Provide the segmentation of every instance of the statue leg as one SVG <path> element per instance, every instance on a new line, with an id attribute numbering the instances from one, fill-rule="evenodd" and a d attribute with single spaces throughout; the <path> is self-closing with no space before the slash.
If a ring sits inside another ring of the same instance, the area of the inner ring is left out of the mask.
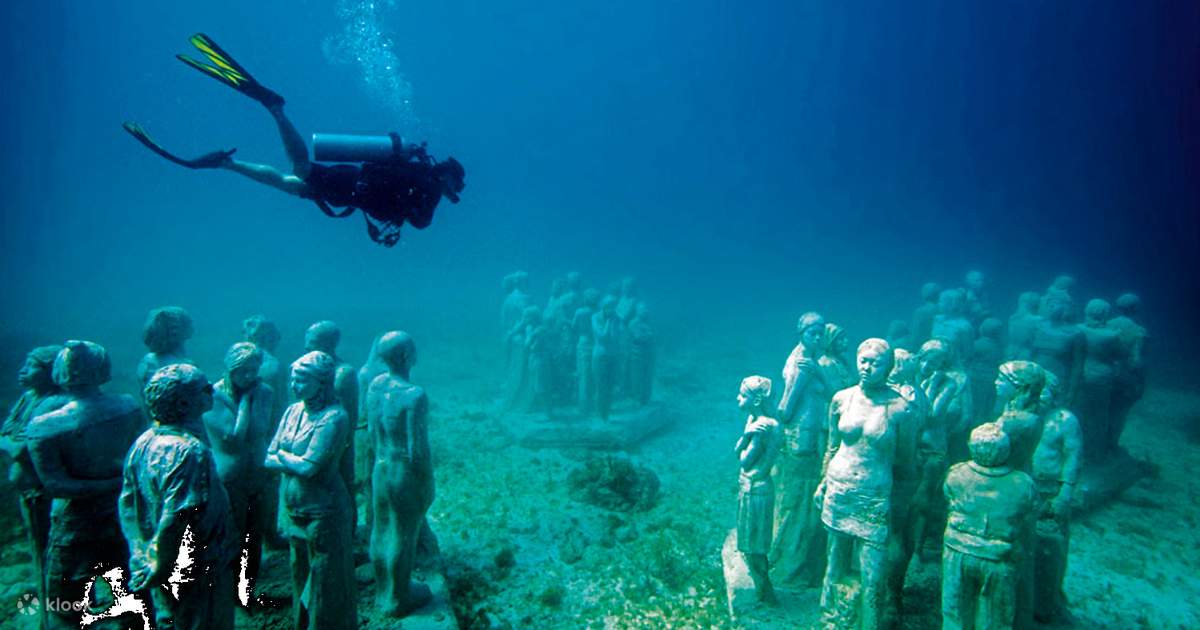
<path id="1" fill-rule="evenodd" d="M 30 496 L 23 496 L 20 501 L 21 514 L 23 519 L 30 544 L 30 549 L 35 569 L 36 587 L 36 594 L 40 602 L 48 602 L 46 591 L 46 554 L 48 543 L 50 524 L 50 510 L 52 503 L 52 498 L 44 495 L 39 494 Z M 43 605 L 39 613 L 44 628 L 45 623 L 46 611 Z"/>
<path id="2" fill-rule="evenodd" d="M 377 487 L 376 500 L 376 523 L 372 533 L 371 553 L 376 575 L 376 608 L 383 614 L 396 617 L 401 617 L 425 604 L 432 595 L 428 589 L 411 583 L 411 576 L 415 563 L 419 536 L 429 500 L 431 483 L 403 470 L 391 472 L 389 464 L 376 464 Z M 398 483 L 390 484 L 386 481 L 403 474 Z"/>
<path id="3" fill-rule="evenodd" d="M 827 557 L 826 568 L 820 602 L 822 626 L 838 628 L 839 590 L 839 584 L 847 573 L 850 557 L 853 550 L 853 538 L 833 530 L 828 530 L 827 539 Z"/>
<path id="4" fill-rule="evenodd" d="M 966 576 L 964 564 L 965 555 L 946 547 L 943 552 L 942 567 L 942 593 L 941 598 L 942 620 L 942 630 L 962 630 L 964 626 L 964 620 L 971 620 L 972 624 L 966 627 L 973 627 L 974 609 L 973 603 L 974 599 L 973 594 L 968 592 L 964 583 Z"/>
<path id="5" fill-rule="evenodd" d="M 309 534 L 307 545 L 309 564 L 309 590 L 308 605 L 309 617 L 313 630 L 355 630 L 358 626 L 356 587 L 353 562 L 353 538 L 349 526 L 349 520 L 340 510 L 313 519 L 306 529 Z M 343 507 L 350 502 L 343 498 Z"/>
<path id="6" fill-rule="evenodd" d="M 1015 567 L 1007 562 L 971 558 L 978 567 L 979 583 L 979 593 L 975 627 L 1002 630 L 1010 630 L 1015 627 L 1028 628 L 1032 625 L 1022 625 L 1018 618 L 1019 614 L 1017 609 L 1019 572 L 1022 570 L 1019 564 Z"/>
<path id="7" fill-rule="evenodd" d="M 886 602 L 887 580 L 887 554 L 885 546 L 859 540 L 855 542 L 858 547 L 858 560 L 861 582 L 860 629 L 865 630 L 876 630 L 882 627 Z"/>
<path id="8" fill-rule="evenodd" d="M 756 553 L 743 553 L 751 577 L 754 583 L 759 601 L 769 604 L 778 603 L 769 575 L 769 566 L 766 554 Z"/>
<path id="9" fill-rule="evenodd" d="M 308 584 L 311 571 L 307 540 L 292 536 L 290 540 L 290 559 L 292 570 L 292 602 L 293 618 L 292 627 L 298 630 L 306 630 L 310 627 L 309 620 L 308 603 L 305 598 L 306 585 Z M 303 526 L 303 521 L 295 517 L 291 518 L 298 528 Z"/>

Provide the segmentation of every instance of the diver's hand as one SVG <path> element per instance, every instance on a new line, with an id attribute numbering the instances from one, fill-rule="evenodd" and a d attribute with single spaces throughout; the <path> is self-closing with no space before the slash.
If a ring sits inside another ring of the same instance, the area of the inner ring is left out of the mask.
<path id="1" fill-rule="evenodd" d="M 236 148 L 228 150 L 220 150 L 208 153 L 190 161 L 190 166 L 197 169 L 208 168 L 219 168 L 226 167 L 232 164 L 232 155 L 238 150 Z"/>

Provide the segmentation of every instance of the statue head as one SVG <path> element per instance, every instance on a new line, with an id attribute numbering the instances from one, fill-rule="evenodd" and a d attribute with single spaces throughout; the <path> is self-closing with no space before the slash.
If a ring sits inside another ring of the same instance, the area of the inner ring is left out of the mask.
<path id="1" fill-rule="evenodd" d="M 1089 301 L 1085 307 L 1084 314 L 1086 323 L 1090 326 L 1097 327 L 1104 326 L 1111 317 L 1111 305 L 1105 300 L 1096 298 Z"/>
<path id="2" fill-rule="evenodd" d="M 315 401 L 332 401 L 334 396 L 333 389 L 337 364 L 333 357 L 325 352 L 317 351 L 310 351 L 291 364 L 290 387 L 295 398 L 304 402 Z"/>
<path id="3" fill-rule="evenodd" d="M 175 306 L 168 306 L 151 310 L 143 327 L 143 339 L 145 346 L 154 354 L 168 354 L 180 351 L 185 341 L 192 337 L 194 330 L 193 319 L 183 308 Z"/>
<path id="4" fill-rule="evenodd" d="M 742 380 L 737 399 L 739 409 L 748 412 L 764 409 L 771 395 L 772 381 L 768 378 L 756 375 L 747 377 Z"/>
<path id="5" fill-rule="evenodd" d="M 583 291 L 583 303 L 594 310 L 599 304 L 601 297 L 600 293 L 597 289 L 589 288 Z"/>
<path id="6" fill-rule="evenodd" d="M 1134 293 L 1128 292 L 1122 294 L 1116 299 L 1115 306 L 1118 314 L 1128 317 L 1135 317 L 1140 306 L 1140 297 Z"/>
<path id="7" fill-rule="evenodd" d="M 1040 402 L 1041 394 L 1045 381 L 1045 370 L 1035 362 L 1021 360 L 1006 361 L 999 366 L 999 372 L 995 383 L 997 399 L 1010 408 L 1028 410 Z"/>
<path id="8" fill-rule="evenodd" d="M 569 291 L 578 292 L 582 287 L 582 277 L 580 273 L 576 271 L 571 271 L 566 274 L 566 284 Z"/>
<path id="9" fill-rule="evenodd" d="M 1074 288 L 1076 284 L 1076 281 L 1074 277 L 1068 274 L 1061 274 L 1054 279 L 1050 285 L 1049 290 L 1054 291 L 1060 291 L 1070 293 Z"/>
<path id="10" fill-rule="evenodd" d="M 918 377 L 920 369 L 920 362 L 918 356 L 903 348 L 893 348 L 893 366 L 889 376 L 889 380 L 896 383 L 907 384 L 914 384 Z"/>
<path id="11" fill-rule="evenodd" d="M 190 364 L 172 364 L 161 368 L 154 373 L 145 387 L 143 392 L 147 410 L 151 418 L 160 425 L 179 425 L 197 419 L 204 413 L 212 409 L 213 403 L 213 387 L 200 369 Z"/>
<path id="12" fill-rule="evenodd" d="M 885 340 L 878 338 L 868 338 L 859 345 L 856 354 L 856 363 L 861 386 L 872 387 L 882 385 L 886 382 L 894 363 L 893 351 L 890 346 Z"/>
<path id="13" fill-rule="evenodd" d="M 1053 373 L 1047 370 L 1044 375 L 1045 380 L 1040 399 L 1041 404 L 1048 409 L 1052 409 L 1059 406 L 1059 399 L 1062 393 L 1061 382 L 1059 378 Z"/>
<path id="14" fill-rule="evenodd" d="M 1037 314 L 1039 304 L 1041 297 L 1038 293 L 1030 291 L 1020 293 L 1018 300 L 1018 311 L 1024 313 L 1032 315 Z"/>
<path id="15" fill-rule="evenodd" d="M 1055 322 L 1061 322 L 1066 321 L 1070 318 L 1073 307 L 1073 301 L 1069 294 L 1059 291 L 1051 291 L 1046 294 L 1043 306 L 1044 311 L 1043 315 L 1048 319 Z"/>
<path id="16" fill-rule="evenodd" d="M 935 338 L 924 342 L 918 352 L 918 361 L 920 365 L 920 373 L 925 376 L 929 376 L 938 371 L 946 370 L 950 367 L 953 357 L 951 346 L 945 339 Z"/>
<path id="17" fill-rule="evenodd" d="M 636 295 L 638 287 L 636 278 L 632 277 L 626 277 L 621 280 L 620 295 L 624 297 L 632 297 Z"/>
<path id="18" fill-rule="evenodd" d="M 227 351 L 224 358 L 224 364 L 228 381 L 236 390 L 246 390 L 254 386 L 259 380 L 259 371 L 265 358 L 262 351 L 256 344 L 249 342 L 239 342 L 232 345 Z"/>
<path id="19" fill-rule="evenodd" d="M 1010 439 L 996 423 L 990 422 L 981 425 L 972 430 L 969 440 L 969 449 L 972 460 L 978 465 L 991 468 L 1002 466 L 1007 462 L 1011 451 Z"/>
<path id="20" fill-rule="evenodd" d="M 1004 325 L 998 318 L 985 318 L 980 324 L 979 329 L 979 335 L 986 338 L 999 339 L 1003 331 Z"/>
<path id="21" fill-rule="evenodd" d="M 554 278 L 551 283 L 550 294 L 553 299 L 559 297 L 565 293 L 567 288 L 566 281 L 560 278 Z"/>
<path id="22" fill-rule="evenodd" d="M 340 329 L 335 322 L 324 320 L 312 324 L 305 332 L 305 351 L 319 351 L 331 355 L 336 355 L 336 350 L 340 340 Z"/>
<path id="23" fill-rule="evenodd" d="M 823 317 L 819 313 L 810 311 L 801 315 L 797 324 L 797 330 L 799 334 L 801 344 L 808 350 L 817 351 L 821 350 L 825 332 L 825 327 L 826 323 Z"/>
<path id="24" fill-rule="evenodd" d="M 52 370 L 52 377 L 55 384 L 67 390 L 94 387 L 107 383 L 111 378 L 111 361 L 105 349 L 100 345 L 87 341 L 71 340 L 66 342 L 55 358 Z"/>
<path id="25" fill-rule="evenodd" d="M 244 340 L 251 342 L 268 352 L 274 352 L 281 338 L 280 331 L 274 322 L 260 314 L 251 316 L 243 321 L 243 332 Z"/>
<path id="26" fill-rule="evenodd" d="M 832 355 L 840 356 L 844 354 L 848 345 L 844 328 L 831 322 L 827 322 L 824 327 L 823 342 L 823 347 L 826 353 Z"/>
<path id="27" fill-rule="evenodd" d="M 983 291 L 987 282 L 983 272 L 976 270 L 971 270 L 966 273 L 964 278 L 965 286 L 968 290 L 977 294 Z"/>
<path id="28" fill-rule="evenodd" d="M 924 302 L 931 303 L 936 303 L 941 292 L 941 288 L 939 284 L 934 282 L 925 282 L 921 288 L 921 297 Z"/>
<path id="29" fill-rule="evenodd" d="M 39 392 L 48 392 L 57 389 L 53 379 L 53 367 L 57 355 L 62 350 L 62 346 L 54 345 L 35 347 L 28 353 L 23 364 L 18 373 L 18 382 L 21 387 Z"/>
<path id="30" fill-rule="evenodd" d="M 938 297 L 938 306 L 939 312 L 948 315 L 958 315 L 962 313 L 965 307 L 965 295 L 963 291 L 959 289 L 948 289 L 941 292 Z"/>
<path id="31" fill-rule="evenodd" d="M 600 311 L 606 316 L 614 316 L 616 311 L 617 302 L 617 298 L 611 295 L 606 295 L 602 300 L 600 304 Z"/>
<path id="32" fill-rule="evenodd" d="M 417 364 L 417 351 L 414 339 L 408 333 L 401 331 L 390 331 L 379 338 L 377 349 L 378 357 L 388 366 L 389 371 L 405 375 Z"/>

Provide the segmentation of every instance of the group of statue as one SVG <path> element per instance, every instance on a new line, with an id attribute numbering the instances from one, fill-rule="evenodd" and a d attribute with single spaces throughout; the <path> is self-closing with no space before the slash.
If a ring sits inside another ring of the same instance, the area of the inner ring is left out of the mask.
<path id="1" fill-rule="evenodd" d="M 1143 347 L 1147 332 L 1135 321 L 1139 299 L 1131 293 L 1118 297 L 1115 315 L 1106 300 L 1090 300 L 1080 320 L 1071 295 L 1074 279 L 1061 275 L 1044 294 L 1023 293 L 1007 327 L 992 315 L 982 272 L 971 271 L 964 287 L 944 290 L 929 282 L 911 321 L 893 322 L 885 338 L 868 338 L 859 345 L 852 365 L 844 355 L 845 333 L 813 311 L 799 317 L 799 341 L 784 363 L 779 403 L 771 405 L 772 380 L 756 375 L 743 380 L 738 400 L 748 419 L 735 448 L 741 464 L 736 538 L 761 602 L 775 603 L 775 585 L 820 586 L 822 628 L 899 628 L 904 583 L 910 561 L 932 543 L 942 552 L 942 628 L 1028 628 L 1034 621 L 1069 616 L 1062 585 L 1067 563 L 1072 498 L 1084 459 L 1095 462 L 1116 452 L 1127 414 L 1144 390 Z"/>
<path id="2" fill-rule="evenodd" d="M 655 357 L 655 332 L 648 318 L 648 309 L 638 296 L 638 286 L 635 279 L 627 277 L 603 293 L 593 288 L 584 288 L 581 274 L 573 272 L 553 281 L 547 305 L 539 308 L 529 293 L 527 272 L 518 271 L 505 276 L 502 283 L 505 294 L 501 314 L 507 376 L 505 406 L 509 411 L 553 413 L 554 409 L 572 407 L 580 414 L 609 419 L 615 399 L 624 396 L 638 405 L 646 405 L 652 397 Z"/>
<path id="3" fill-rule="evenodd" d="M 428 401 L 424 390 L 409 379 L 417 358 L 413 337 L 397 330 L 377 337 L 367 364 L 357 371 L 336 356 L 340 332 L 333 322 L 317 322 L 306 331 L 306 352 L 285 371 L 274 354 L 280 336 L 276 325 L 259 315 L 244 320 L 244 339 L 228 348 L 221 377 L 214 383 L 189 359 L 184 345 L 194 330 L 191 316 L 179 307 L 152 310 L 143 330 L 146 353 L 136 371 L 142 401 L 101 391 L 111 376 L 111 361 L 102 345 L 78 340 L 31 350 L 18 376 L 24 391 L 0 429 L 39 577 L 39 601 L 78 603 L 41 607 L 41 628 L 78 628 L 83 621 L 136 610 L 160 628 L 232 629 L 237 601 L 253 610 L 258 603 L 254 591 L 264 540 L 290 545 L 295 628 L 358 628 L 354 549 L 356 494 L 365 495 L 376 608 L 383 615 L 404 616 L 432 599 L 429 587 L 411 580 L 418 549 L 435 545 L 424 517 L 435 495 L 428 437 Z"/>

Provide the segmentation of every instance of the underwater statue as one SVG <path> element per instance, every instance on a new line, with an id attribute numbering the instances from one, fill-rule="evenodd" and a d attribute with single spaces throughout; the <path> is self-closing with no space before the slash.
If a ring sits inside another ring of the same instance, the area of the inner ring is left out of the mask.
<path id="1" fill-rule="evenodd" d="M 634 316 L 639 299 L 638 283 L 635 277 L 624 277 L 620 283 L 620 289 L 618 302 L 616 306 L 616 313 L 623 323 L 628 324 Z"/>
<path id="2" fill-rule="evenodd" d="M 599 292 L 593 289 L 588 289 L 584 293 L 581 305 L 574 313 L 571 328 L 575 343 L 575 371 L 574 376 L 576 389 L 575 400 L 579 412 L 586 415 L 592 411 L 594 403 L 594 378 L 592 372 L 592 357 L 594 345 L 592 333 L 592 319 L 599 302 Z"/>
<path id="3" fill-rule="evenodd" d="M 1127 346 L 1123 344 L 1118 330 L 1108 325 L 1111 314 L 1110 304 L 1103 299 L 1092 299 L 1085 307 L 1084 322 L 1079 328 L 1086 339 L 1082 375 L 1072 408 L 1078 416 L 1083 433 L 1085 457 L 1090 461 L 1103 461 L 1115 452 L 1120 437 L 1112 418 L 1114 391 L 1118 374 L 1127 360 L 1124 354 Z"/>
<path id="4" fill-rule="evenodd" d="M 648 309 L 644 302 L 639 302 L 635 308 L 635 312 L 628 325 L 629 345 L 629 375 L 628 379 L 630 396 L 637 404 L 645 406 L 652 399 L 656 353 L 655 332 L 648 318 Z"/>
<path id="5" fill-rule="evenodd" d="M 353 429 L 334 389 L 337 362 L 327 353 L 312 351 L 292 363 L 290 382 L 291 392 L 299 401 L 288 407 L 267 452 L 266 467 L 282 472 L 280 526 L 290 541 L 293 591 L 293 628 L 353 630 L 358 626 L 356 586 L 354 575 L 352 521 L 348 516 L 352 503 L 340 466 Z"/>
<path id="6" fill-rule="evenodd" d="M 239 539 L 231 515 L 229 499 L 219 476 L 213 451 L 208 447 L 202 415 L 214 405 L 214 388 L 200 370 L 189 364 L 173 364 L 157 370 L 148 383 L 143 397 L 153 423 L 135 442 L 126 459 L 119 502 L 121 526 L 131 554 L 129 588 L 133 591 L 148 590 L 155 609 L 156 627 L 201 630 L 218 630 L 234 628 L 234 574 Z M 262 401 L 269 408 L 270 399 Z"/>
<path id="7" fill-rule="evenodd" d="M 950 463 L 964 460 L 966 456 L 966 444 L 974 414 L 973 389 L 968 375 L 960 369 L 955 359 L 953 347 L 946 340 L 936 338 L 927 341 L 921 346 L 919 354 L 921 386 L 930 404 L 928 426 L 937 428 L 946 439 L 946 451 Z"/>
<path id="8" fill-rule="evenodd" d="M 975 328 L 967 316 L 966 292 L 961 289 L 948 289 L 939 293 L 938 304 L 938 313 L 934 318 L 931 333 L 932 338 L 946 340 L 952 346 L 957 363 L 969 364 L 975 335 Z"/>
<path id="9" fill-rule="evenodd" d="M 1076 324 L 1071 323 L 1070 319 L 1073 308 L 1069 295 L 1063 292 L 1048 292 L 1041 304 L 1042 319 L 1036 328 L 1033 343 L 1032 361 L 1054 374 L 1062 382 L 1065 406 L 1073 408 L 1081 385 L 1086 349 L 1086 337 Z"/>
<path id="10" fill-rule="evenodd" d="M 932 337 L 932 328 L 934 319 L 938 313 L 938 301 L 941 290 L 941 286 L 933 282 L 927 282 L 921 286 L 921 303 L 914 311 L 912 318 L 912 324 L 910 328 L 911 341 L 914 345 L 922 343 Z"/>
<path id="11" fill-rule="evenodd" d="M 977 337 L 974 341 L 970 361 L 967 369 L 972 387 L 973 414 L 971 420 L 972 427 L 994 419 L 995 403 L 993 380 L 996 368 L 1003 360 L 1004 349 L 1001 337 L 1005 325 L 998 319 L 988 317 L 980 323 Z"/>
<path id="12" fill-rule="evenodd" d="M 621 323 L 616 311 L 617 301 L 613 296 L 604 296 L 599 309 L 592 317 L 591 323 L 592 331 L 592 345 L 591 369 L 594 382 L 595 410 L 601 418 L 608 419 L 619 374 Z"/>
<path id="13" fill-rule="evenodd" d="M 288 375 L 276 354 L 281 335 L 276 324 L 262 315 L 253 315 L 243 320 L 243 340 L 255 344 L 262 353 L 262 362 L 259 373 L 262 382 L 269 386 L 274 394 L 272 409 L 270 415 L 273 431 L 281 418 L 283 410 L 287 405 Z"/>
<path id="14" fill-rule="evenodd" d="M 909 323 L 904 320 L 894 320 L 889 323 L 885 340 L 895 349 L 903 348 L 908 349 L 913 345 L 909 333 Z"/>
<path id="15" fill-rule="evenodd" d="M 1144 348 L 1147 332 L 1135 319 L 1140 305 L 1140 298 L 1134 293 L 1125 293 L 1118 297 L 1115 303 L 1116 316 L 1109 320 L 1108 325 L 1117 331 L 1124 349 L 1121 355 L 1125 358 L 1119 366 L 1113 387 L 1110 428 L 1100 447 L 1111 453 L 1119 450 L 1119 439 L 1124 430 L 1128 415 L 1134 404 L 1141 399 L 1145 389 L 1146 378 L 1144 356 Z"/>
<path id="16" fill-rule="evenodd" d="M 737 550 L 743 554 L 759 600 L 772 605 L 777 601 L 769 574 L 768 554 L 772 544 L 775 489 L 771 476 L 771 469 L 779 451 L 780 436 L 778 422 L 767 415 L 772 383 L 769 379 L 759 376 L 749 376 L 742 381 L 737 399 L 739 409 L 748 415 L 742 434 L 734 448 L 740 463 L 737 522 Z"/>
<path id="17" fill-rule="evenodd" d="M 128 552 L 116 513 L 125 455 L 145 425 L 138 403 L 130 396 L 104 394 L 100 387 L 111 379 L 111 362 L 105 348 L 91 342 L 71 340 L 56 356 L 52 370 L 53 382 L 61 388 L 70 402 L 58 409 L 35 417 L 26 428 L 27 445 L 36 474 L 53 503 L 45 557 L 46 596 L 55 601 L 82 601 L 88 581 L 112 568 L 127 566 Z M 68 608 L 48 611 L 50 628 L 79 628 L 81 611 Z"/>
<path id="18" fill-rule="evenodd" d="M 899 626 L 905 576 L 918 539 L 913 527 L 926 521 L 918 516 L 924 513 L 927 495 L 940 483 L 940 479 L 928 480 L 924 474 L 925 462 L 930 450 L 924 441 L 930 404 L 919 384 L 920 360 L 906 349 L 893 349 L 893 366 L 888 376 L 888 384 L 910 403 L 912 412 L 902 417 L 898 417 L 896 433 L 896 449 L 893 466 L 893 483 L 890 498 L 891 509 L 887 547 L 887 597 L 882 625 L 889 628 Z"/>
<path id="19" fill-rule="evenodd" d="M 1041 297 L 1035 292 L 1025 292 L 1020 294 L 1016 311 L 1009 317 L 1007 333 L 1007 346 L 1005 352 L 1005 358 L 1009 360 L 1028 360 L 1032 357 L 1034 339 L 1042 318 L 1037 314 Z"/>
<path id="20" fill-rule="evenodd" d="M 829 394 L 817 361 L 822 353 L 825 321 L 819 313 L 809 312 L 800 316 L 797 326 L 799 339 L 783 366 L 783 391 L 776 414 L 783 431 L 782 452 L 776 462 L 775 536 L 770 556 L 770 562 L 777 581 L 783 583 L 797 582 L 807 586 L 817 586 L 823 578 L 826 549 L 826 532 L 820 518 L 820 506 L 814 504 L 812 497 L 820 484 L 827 428 Z"/>
<path id="21" fill-rule="evenodd" d="M 1049 301 L 1054 300 L 1065 300 L 1068 307 L 1066 322 L 1077 322 L 1078 316 L 1075 310 L 1075 303 L 1072 294 L 1077 282 L 1073 276 L 1063 274 L 1055 278 L 1041 297 L 1038 310 L 1039 314 L 1046 314 Z"/>
<path id="22" fill-rule="evenodd" d="M 507 335 L 520 321 L 526 308 L 532 305 L 532 301 L 528 291 L 528 274 L 523 271 L 516 271 L 505 276 L 502 281 L 502 285 L 505 295 L 501 309 L 501 323 L 502 331 Z"/>
<path id="23" fill-rule="evenodd" d="M 525 412 L 534 407 L 538 385 L 535 381 L 542 366 L 536 364 L 541 357 L 533 357 L 531 351 L 531 341 L 535 339 L 543 325 L 541 310 L 537 307 L 532 305 L 526 307 L 518 321 L 509 332 L 505 340 L 506 354 L 509 358 L 506 382 L 505 409 Z"/>
<path id="24" fill-rule="evenodd" d="M 1041 396 L 1043 431 L 1034 455 L 1032 468 L 1040 505 L 1037 518 L 1034 587 L 1034 615 L 1037 620 L 1047 622 L 1063 617 L 1067 612 L 1063 583 L 1066 571 L 1069 547 L 1071 506 L 1075 486 L 1078 480 L 1082 459 L 1083 441 L 1079 421 L 1073 413 L 1062 407 L 1059 398 L 1062 386 L 1053 374 L 1047 373 Z"/>
<path id="25" fill-rule="evenodd" d="M 419 536 L 426 513 L 434 498 L 434 481 L 428 441 L 428 402 L 424 389 L 410 382 L 409 375 L 417 357 L 415 344 L 411 336 L 404 332 L 394 331 L 383 335 L 378 341 L 377 356 L 387 365 L 387 372 L 373 378 L 367 392 L 366 416 L 376 455 L 372 472 L 374 517 L 371 527 L 370 554 L 374 566 L 376 608 L 385 615 L 401 617 L 422 606 L 432 598 L 428 586 L 410 581 L 416 560 Z"/>
<path id="26" fill-rule="evenodd" d="M 194 335 L 194 321 L 185 309 L 175 306 L 155 308 L 149 313 L 143 328 L 143 342 L 149 351 L 141 360 L 136 370 L 138 396 L 141 396 L 147 383 L 156 370 L 164 366 L 177 363 L 193 364 L 192 360 L 188 358 L 184 343 Z"/>
<path id="27" fill-rule="evenodd" d="M 822 343 L 822 354 L 817 361 L 828 389 L 831 394 L 848 387 L 854 386 L 857 381 L 852 368 L 846 358 L 848 347 L 848 341 L 844 328 L 828 321 L 825 325 Z"/>
<path id="28" fill-rule="evenodd" d="M 354 447 L 357 435 L 366 431 L 365 426 L 359 426 L 358 410 L 359 398 L 357 372 L 351 364 L 341 359 L 336 352 L 342 332 L 335 322 L 326 320 L 314 323 L 305 331 L 305 352 L 321 352 L 330 356 L 336 364 L 334 383 L 334 389 L 340 404 L 347 415 L 352 433 L 348 437 L 348 444 L 343 453 L 340 469 L 347 486 L 352 505 L 349 516 L 357 528 L 357 507 L 355 468 L 355 451 Z"/>
<path id="29" fill-rule="evenodd" d="M 990 305 L 987 293 L 987 281 L 984 273 L 977 270 L 969 270 L 964 277 L 964 283 L 965 311 L 968 318 L 973 324 L 977 325 L 991 315 Z"/>
<path id="30" fill-rule="evenodd" d="M 37 475 L 26 442 L 26 429 L 33 418 L 57 409 L 70 401 L 52 378 L 53 363 L 62 346 L 39 346 L 30 351 L 18 373 L 18 383 L 23 389 L 22 394 L 13 406 L 0 429 L 0 447 L 11 459 L 8 480 L 18 495 L 20 512 L 30 546 L 30 554 L 34 565 L 37 585 L 36 594 L 40 601 L 46 601 L 44 578 L 45 574 L 44 560 L 49 533 L 52 498 L 46 494 Z"/>
<path id="31" fill-rule="evenodd" d="M 260 377 L 264 352 L 253 343 L 240 341 L 229 348 L 224 359 L 225 375 L 215 384 L 211 409 L 201 416 L 218 475 L 227 495 L 234 528 L 231 534 L 246 556 L 244 576 L 246 588 L 240 593 L 242 603 L 249 607 L 254 600 L 254 590 L 261 562 L 263 541 L 267 534 L 274 532 L 276 511 L 269 511 L 267 506 L 278 501 L 277 488 L 264 464 L 267 448 L 274 434 L 275 427 L 270 414 L 275 405 L 275 393 Z"/>
<path id="32" fill-rule="evenodd" d="M 869 338 L 859 345 L 856 363 L 860 377 L 859 384 L 839 391 L 830 404 L 823 480 L 813 497 L 822 509 L 822 521 L 828 529 L 828 551 L 826 571 L 821 596 L 821 625 L 830 629 L 878 629 L 884 621 L 887 583 L 886 546 L 889 534 L 893 472 L 899 429 L 915 411 L 912 404 L 886 382 L 893 365 L 892 350 L 883 339 Z M 847 580 L 853 572 L 858 574 L 857 586 Z"/>
<path id="33" fill-rule="evenodd" d="M 1018 579 L 1022 557 L 1027 551 L 1021 547 L 1029 539 L 1036 502 L 1034 483 L 1027 473 L 1007 465 L 1010 450 L 1009 437 L 995 423 L 986 423 L 972 430 L 969 443 L 971 459 L 951 467 L 946 477 L 944 492 L 948 505 L 949 516 L 945 530 L 942 566 L 942 629 L 947 630 L 1010 630 L 1016 625 Z"/>

